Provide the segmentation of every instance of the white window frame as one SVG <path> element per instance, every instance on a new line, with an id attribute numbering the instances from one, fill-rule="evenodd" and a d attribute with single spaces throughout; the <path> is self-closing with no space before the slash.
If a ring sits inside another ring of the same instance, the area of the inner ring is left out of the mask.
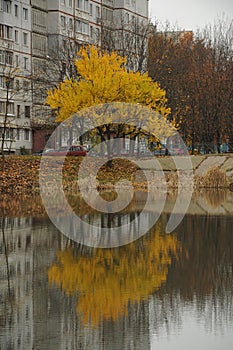
<path id="1" fill-rule="evenodd" d="M 28 9 L 24 7 L 23 8 L 23 18 L 24 20 L 28 20 Z"/>
<path id="2" fill-rule="evenodd" d="M 28 129 L 24 129 L 24 141 L 30 141 L 30 130 Z"/>
<path id="3" fill-rule="evenodd" d="M 64 28 L 66 27 L 66 17 L 62 15 L 61 14 L 60 19 L 61 27 Z"/>
<path id="4" fill-rule="evenodd" d="M 18 17 L 19 11 L 19 7 L 16 3 L 14 6 L 14 13 L 15 17 Z"/>
<path id="5" fill-rule="evenodd" d="M 23 69 L 28 70 L 29 68 L 29 58 L 28 57 L 24 57 L 23 62 Z"/>
<path id="6" fill-rule="evenodd" d="M 23 44 L 24 46 L 28 46 L 28 33 L 24 32 L 23 33 Z"/>

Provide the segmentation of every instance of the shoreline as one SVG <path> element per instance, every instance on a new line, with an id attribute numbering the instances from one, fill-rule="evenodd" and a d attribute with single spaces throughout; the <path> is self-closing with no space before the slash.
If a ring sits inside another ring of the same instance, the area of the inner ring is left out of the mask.
<path id="1" fill-rule="evenodd" d="M 204 189 L 197 191 L 197 190 L 193 192 L 191 201 L 185 215 L 199 215 L 222 216 L 233 217 L 233 193 L 226 189 L 220 189 L 216 190 L 210 189 Z M 0 193 L 0 216 L 5 217 L 24 217 L 31 216 L 39 219 L 48 218 L 42 199 L 39 193 L 32 195 L 25 195 L 19 194 L 14 196 Z M 78 215 L 90 215 L 96 213 L 98 213 L 86 203 L 79 193 L 68 196 L 67 197 L 68 202 Z M 147 192 L 139 190 L 134 190 L 134 200 L 125 208 L 121 211 L 126 213 L 135 212 L 139 212 L 144 209 L 145 202 L 147 201 Z M 186 191 L 182 191 L 179 195 L 177 190 L 175 190 L 166 192 L 166 199 L 163 210 L 163 213 L 170 214 L 174 211 L 174 205 L 178 197 L 180 202 L 186 199 Z M 164 197 L 162 193 L 155 192 L 147 205 L 148 212 L 158 210 L 158 202 L 163 201 Z M 107 200 L 113 200 L 113 191 L 106 191 L 101 193 L 102 197 Z M 179 210 L 175 212 L 179 215 Z"/>
<path id="2" fill-rule="evenodd" d="M 177 169 L 172 157 L 167 156 L 144 159 L 137 160 L 138 166 L 128 159 L 117 159 L 113 161 L 113 167 L 102 166 L 101 171 L 98 175 L 99 184 L 98 189 L 101 190 L 114 189 L 115 182 L 124 179 L 131 181 L 136 190 L 147 190 L 147 179 L 151 187 L 157 189 L 166 187 L 169 190 L 174 190 L 178 188 L 178 178 L 179 176 L 181 188 L 189 190 L 190 186 L 194 185 L 194 189 L 216 189 L 223 188 L 233 190 L 233 154 L 222 154 L 220 155 L 202 155 L 190 156 L 192 164 L 192 169 L 187 170 Z M 0 158 L 0 194 L 36 194 L 40 192 L 39 179 L 40 162 L 41 158 L 33 156 L 8 156 L 5 160 L 4 172 L 2 169 L 2 161 Z M 77 177 L 79 166 L 82 160 L 82 157 L 67 157 L 63 165 L 63 180 L 64 190 L 68 192 L 78 191 L 77 184 Z M 52 165 L 56 166 L 60 162 L 58 157 L 48 158 L 48 164 L 51 168 L 51 178 L 52 176 Z M 89 178 L 90 169 L 86 169 L 86 186 L 91 190 L 93 181 Z M 93 167 L 99 159 L 93 158 Z M 182 156 L 178 156 L 180 162 Z M 52 187 L 54 182 L 51 182 Z"/>

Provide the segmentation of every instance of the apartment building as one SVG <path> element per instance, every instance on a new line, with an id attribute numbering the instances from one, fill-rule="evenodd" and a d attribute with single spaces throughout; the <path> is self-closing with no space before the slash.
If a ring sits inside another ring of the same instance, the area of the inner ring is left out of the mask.
<path id="1" fill-rule="evenodd" d="M 96 39 L 101 39 L 101 30 L 103 25 L 107 25 L 112 28 L 122 28 L 122 20 L 124 23 L 128 23 L 133 19 L 138 19 L 145 22 L 148 22 L 148 0 L 97 0 L 93 1 L 89 0 L 50 0 L 48 3 L 48 27 L 49 47 L 54 44 L 54 36 L 71 37 L 80 43 L 85 43 L 96 42 Z"/>
<path id="2" fill-rule="evenodd" d="M 29 0 L 12 1 L 6 0 L 1 0 L 0 3 L 0 130 L 0 144 L 4 133 L 4 150 L 10 152 L 18 152 L 23 148 L 31 150 L 31 127 L 30 122 L 32 101 L 30 85 L 31 65 L 31 8 Z"/>
<path id="3" fill-rule="evenodd" d="M 91 43 L 101 45 L 106 38 L 105 34 L 110 31 L 115 33 L 115 48 L 126 55 L 129 44 L 125 41 L 130 30 L 127 26 L 131 23 L 148 23 L 148 0 L 5 0 L 0 0 L 0 129 L 0 144 L 4 136 L 4 151 L 19 153 L 25 149 L 30 152 L 33 148 L 33 139 L 37 134 L 37 130 L 43 130 L 43 140 L 39 143 L 43 146 L 51 133 L 48 127 L 45 132 L 43 126 L 48 124 L 51 119 L 51 112 L 44 104 L 47 90 L 66 76 L 70 76 L 74 73 L 72 60 L 81 44 Z M 133 68 L 137 67 L 137 63 L 133 61 Z"/>

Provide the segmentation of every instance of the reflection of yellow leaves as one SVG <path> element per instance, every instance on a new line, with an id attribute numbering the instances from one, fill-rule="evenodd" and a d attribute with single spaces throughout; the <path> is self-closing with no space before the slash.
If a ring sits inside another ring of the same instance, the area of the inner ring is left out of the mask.
<path id="1" fill-rule="evenodd" d="M 166 280 L 168 268 L 171 264 L 172 255 L 177 257 L 180 250 L 180 246 L 175 236 L 169 235 L 161 235 L 159 226 L 157 224 L 156 231 L 151 233 L 150 239 L 144 237 L 139 241 L 120 248 L 118 250 L 110 249 L 105 250 L 97 249 L 93 250 L 92 256 L 86 256 L 79 254 L 75 257 L 72 248 L 57 253 L 58 263 L 53 265 L 48 271 L 49 282 L 61 286 L 63 291 L 69 295 L 79 293 L 79 297 L 77 307 L 77 312 L 81 313 L 85 324 L 90 321 L 94 325 L 98 325 L 101 320 L 106 319 L 111 319 L 115 320 L 119 317 L 127 314 L 127 307 L 129 302 L 134 303 L 148 297 L 153 291 L 159 289 Z"/>

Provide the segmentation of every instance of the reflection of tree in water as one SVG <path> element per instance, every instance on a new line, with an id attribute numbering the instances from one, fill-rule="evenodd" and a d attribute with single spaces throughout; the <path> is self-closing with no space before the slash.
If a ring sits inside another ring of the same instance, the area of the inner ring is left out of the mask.
<path id="1" fill-rule="evenodd" d="M 5 229 L 10 229 L 12 236 L 12 231 L 14 223 L 13 217 L 8 224 L 4 208 L 1 208 L 0 215 L 0 226 L 1 230 L 0 247 L 0 254 L 3 253 L 5 260 L 5 264 L 1 265 L 0 274 L 0 278 L 4 278 L 6 274 L 7 284 L 7 294 L 4 288 L 1 292 L 1 304 L 0 306 L 4 305 L 4 308 L 0 307 L 0 325 L 2 326 L 8 323 L 11 324 L 12 322 L 13 309 L 14 297 L 14 292 L 13 285 L 11 279 L 12 278 L 11 273 L 9 261 L 9 248 L 7 243 Z"/>
<path id="2" fill-rule="evenodd" d="M 28 216 L 39 217 L 46 216 L 46 214 L 40 195 L 37 194 L 33 195 L 23 195 L 19 196 L 7 195 L 2 195 L 1 193 L 0 198 L 0 215 L 3 216 L 3 212 L 7 213 L 7 216 L 12 218 L 16 217 L 18 218 Z"/>
<path id="3" fill-rule="evenodd" d="M 164 327 L 169 334 L 182 325 L 185 310 L 194 313 L 195 317 L 202 323 L 209 332 L 224 332 L 224 329 L 232 327 L 233 319 L 233 255 L 232 232 L 232 222 L 231 218 L 223 217 L 186 216 L 180 226 L 177 237 L 182 243 L 183 253 L 181 257 L 173 263 L 168 275 L 166 283 L 157 291 L 151 306 L 153 317 L 152 328 L 158 330 Z"/>
<path id="4" fill-rule="evenodd" d="M 77 252 L 74 247 L 70 247 L 63 251 L 59 251 L 57 254 L 58 261 L 49 270 L 48 274 L 49 278 L 49 282 L 61 286 L 63 290 L 66 294 L 71 295 L 75 293 L 79 294 L 77 307 L 77 311 L 82 314 L 84 324 L 90 322 L 94 325 L 98 325 L 101 320 L 108 319 L 116 320 L 121 316 L 128 314 L 128 305 L 146 299 L 166 281 L 168 269 L 171 264 L 173 256 L 177 258 L 181 250 L 180 244 L 174 235 L 161 235 L 161 226 L 157 224 L 156 228 L 151 231 L 150 235 L 136 242 L 117 249 L 91 249 L 88 254 Z"/>
<path id="5" fill-rule="evenodd" d="M 219 207 L 226 202 L 228 194 L 228 190 L 226 189 L 216 189 L 212 188 L 214 189 L 208 190 L 206 189 L 200 193 L 199 192 L 197 197 L 201 195 L 205 198 L 207 202 L 211 207 L 215 208 Z"/>

